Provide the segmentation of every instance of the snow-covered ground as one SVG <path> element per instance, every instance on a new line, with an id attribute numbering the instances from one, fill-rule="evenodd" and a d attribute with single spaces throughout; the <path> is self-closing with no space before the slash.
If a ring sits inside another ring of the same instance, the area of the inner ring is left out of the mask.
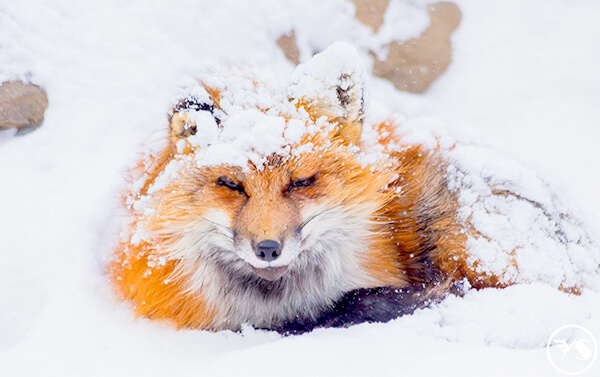
<path id="1" fill-rule="evenodd" d="M 293 69 L 274 42 L 280 35 L 295 27 L 302 59 L 338 40 L 356 43 L 369 65 L 365 47 L 375 48 L 393 37 L 408 38 L 419 34 L 426 25 L 424 2 L 415 0 L 395 7 L 378 36 L 352 18 L 352 4 L 344 0 L 168 1 L 0 0 L 0 80 L 27 76 L 47 89 L 50 103 L 43 127 L 21 138 L 9 132 L 0 133 L 0 376 L 274 375 L 473 376 L 560 376 L 549 364 L 544 347 L 553 330 L 568 323 L 582 324 L 600 339 L 600 292 L 586 291 L 580 296 L 569 296 L 542 284 L 514 286 L 503 290 L 472 291 L 462 298 L 452 297 L 437 306 L 385 324 L 365 324 L 346 329 L 322 329 L 302 336 L 283 338 L 274 333 L 246 329 L 242 334 L 228 332 L 176 331 L 142 319 L 135 320 L 127 305 L 114 299 L 99 263 L 109 247 L 110 216 L 123 183 L 122 172 L 150 134 L 166 126 L 166 111 L 179 87 L 206 67 L 228 65 L 270 68 L 285 78 Z M 594 0 L 460 0 L 463 22 L 453 36 L 455 58 L 448 71 L 423 96 L 396 92 L 388 82 L 370 77 L 369 94 L 375 112 L 392 111 L 403 115 L 411 128 L 436 129 L 496 149 L 541 173 L 582 216 L 593 238 L 600 238 L 600 149 L 595 145 L 600 134 L 600 2 Z M 600 361 L 586 375 L 600 375 Z"/>

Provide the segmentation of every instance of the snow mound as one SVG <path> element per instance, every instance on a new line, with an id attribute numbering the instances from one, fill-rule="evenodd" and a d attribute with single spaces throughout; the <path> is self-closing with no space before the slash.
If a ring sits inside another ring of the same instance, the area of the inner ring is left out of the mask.
<path id="1" fill-rule="evenodd" d="M 470 256 L 467 264 L 481 274 L 491 274 L 501 277 L 501 283 L 543 282 L 553 287 L 566 289 L 582 287 L 600 289 L 600 249 L 591 239 L 584 225 L 572 211 L 554 194 L 555 190 L 540 179 L 535 172 L 489 149 L 468 145 L 458 145 L 449 154 L 450 162 L 448 176 L 451 189 L 457 192 L 461 208 L 459 212 L 460 218 L 467 228 L 468 239 L 467 246 Z"/>

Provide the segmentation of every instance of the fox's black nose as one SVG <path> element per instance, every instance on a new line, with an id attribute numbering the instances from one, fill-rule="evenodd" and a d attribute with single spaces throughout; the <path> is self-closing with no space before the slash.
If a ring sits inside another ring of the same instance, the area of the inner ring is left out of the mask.
<path id="1" fill-rule="evenodd" d="M 272 240 L 266 240 L 257 244 L 255 251 L 256 256 L 260 259 L 268 262 L 277 259 L 281 254 L 281 250 L 282 248 L 280 243 L 276 241 Z"/>

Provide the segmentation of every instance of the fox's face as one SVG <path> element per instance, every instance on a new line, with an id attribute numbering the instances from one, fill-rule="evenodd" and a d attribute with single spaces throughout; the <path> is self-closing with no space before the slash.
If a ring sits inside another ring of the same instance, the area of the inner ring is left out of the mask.
<path id="1" fill-rule="evenodd" d="M 321 83 L 320 93 L 329 91 L 330 96 L 315 96 L 309 91 L 319 79 L 312 74 L 309 66 L 296 75 L 292 85 L 276 93 L 268 93 L 253 79 L 237 79 L 203 83 L 176 104 L 170 118 L 170 145 L 143 170 L 157 169 L 161 171 L 153 181 L 140 184 L 141 190 L 132 194 L 131 203 L 141 218 L 134 226 L 138 241 L 157 245 L 158 261 L 176 261 L 178 278 L 186 279 L 188 290 L 201 292 L 205 299 L 229 313 L 226 321 L 251 323 L 266 326 L 299 315 L 311 317 L 349 290 L 392 283 L 373 273 L 372 259 L 381 246 L 381 233 L 386 221 L 381 211 L 392 197 L 386 185 L 396 178 L 382 149 L 366 155 L 369 145 L 360 139 L 362 128 L 362 85 L 355 70 L 341 68 L 334 83 Z M 401 278 L 395 265 L 374 266 L 377 271 L 385 270 Z M 382 131 L 370 130 L 378 138 L 391 137 Z M 267 93 L 269 100 L 260 103 Z"/>

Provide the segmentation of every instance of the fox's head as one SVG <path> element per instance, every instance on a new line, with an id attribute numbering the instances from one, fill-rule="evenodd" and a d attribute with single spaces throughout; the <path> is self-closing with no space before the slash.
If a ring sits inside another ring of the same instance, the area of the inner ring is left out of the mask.
<path id="1" fill-rule="evenodd" d="M 311 317 L 349 291 L 361 287 L 399 284 L 403 277 L 396 262 L 385 258 L 388 220 L 383 209 L 395 194 L 387 185 L 399 176 L 388 154 L 395 140 L 389 127 L 363 125 L 364 88 L 363 73 L 356 51 L 342 44 L 336 44 L 295 70 L 290 83 L 275 84 L 272 78 L 259 76 L 206 77 L 175 104 L 169 118 L 170 140 L 162 151 L 150 154 L 142 163 L 128 203 L 137 216 L 132 226 L 132 242 L 150 245 L 156 257 L 153 263 L 175 262 L 174 279 L 184 279 L 189 292 L 197 292 L 232 324 L 250 322 L 258 326 L 266 326 L 299 316 Z"/>

